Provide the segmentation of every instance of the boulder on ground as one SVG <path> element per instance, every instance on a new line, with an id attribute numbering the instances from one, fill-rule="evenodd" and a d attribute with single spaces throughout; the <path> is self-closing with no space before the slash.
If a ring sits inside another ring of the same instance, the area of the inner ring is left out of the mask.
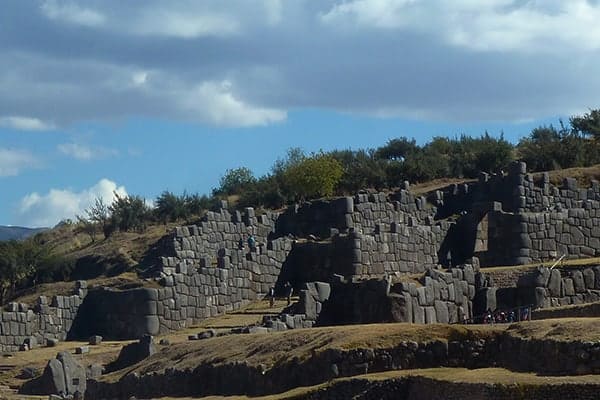
<path id="1" fill-rule="evenodd" d="M 118 358 L 114 361 L 107 365 L 106 370 L 108 372 L 112 372 L 135 364 L 152 355 L 156 352 L 156 349 L 151 335 L 144 335 L 138 342 L 132 343 L 123 347 L 120 352 Z"/>
<path id="2" fill-rule="evenodd" d="M 94 335 L 89 338 L 89 344 L 92 345 L 98 345 L 102 343 L 103 337 L 99 335 Z"/>
<path id="3" fill-rule="evenodd" d="M 43 373 L 40 377 L 27 382 L 21 387 L 20 393 L 43 395 L 74 396 L 84 394 L 86 389 L 86 374 L 85 370 L 69 352 L 59 352 L 55 359 L 51 359 L 46 366 Z"/>

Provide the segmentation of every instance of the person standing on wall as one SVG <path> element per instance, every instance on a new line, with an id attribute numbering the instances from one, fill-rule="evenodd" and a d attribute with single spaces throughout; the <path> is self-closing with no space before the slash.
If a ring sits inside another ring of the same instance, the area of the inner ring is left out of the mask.
<path id="1" fill-rule="evenodd" d="M 256 246 L 256 241 L 253 235 L 251 234 L 250 234 L 247 241 L 248 241 L 249 250 L 252 251 L 254 251 Z"/>
<path id="2" fill-rule="evenodd" d="M 284 291 L 287 301 L 287 303 L 288 307 L 291 303 L 291 299 L 293 292 L 293 288 L 288 280 L 284 285 Z"/>
<path id="3" fill-rule="evenodd" d="M 270 306 L 271 308 L 274 306 L 275 300 L 275 289 L 274 287 L 270 287 L 268 295 L 269 297 Z"/>

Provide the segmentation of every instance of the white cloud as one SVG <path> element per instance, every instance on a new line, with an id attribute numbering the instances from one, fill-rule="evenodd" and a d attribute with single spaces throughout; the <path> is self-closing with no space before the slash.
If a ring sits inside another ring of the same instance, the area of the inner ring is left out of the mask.
<path id="1" fill-rule="evenodd" d="M 84 215 L 85 210 L 91 206 L 97 198 L 101 198 L 106 204 L 112 204 L 116 193 L 120 196 L 126 196 L 127 192 L 124 186 L 119 186 L 114 182 L 108 179 L 104 178 L 90 188 L 77 192 L 67 189 L 51 189 L 48 193 L 40 195 L 36 191 L 27 195 L 20 201 L 17 212 L 18 224 L 20 225 L 34 227 L 50 227 L 55 225 L 63 219 L 73 219 L 78 215 Z"/>
<path id="2" fill-rule="evenodd" d="M 133 72 L 131 79 L 134 86 L 143 86 L 146 82 L 148 78 L 148 72 L 144 71 Z"/>
<path id="3" fill-rule="evenodd" d="M 57 149 L 63 154 L 72 157 L 78 160 L 85 161 L 90 161 L 88 160 L 107 158 L 118 154 L 117 150 L 100 146 L 92 147 L 76 143 L 65 143 L 57 145 Z"/>
<path id="4" fill-rule="evenodd" d="M 239 99 L 233 92 L 233 86 L 230 81 L 226 80 L 220 82 L 210 81 L 204 82 L 181 94 L 181 106 L 202 120 L 206 120 L 216 125 L 233 126 L 246 126 L 265 125 L 285 120 L 287 116 L 286 112 L 282 110 L 270 108 L 258 107 L 246 103 Z M 180 97 L 178 94 L 173 97 Z"/>
<path id="5" fill-rule="evenodd" d="M 53 20 L 59 20 L 78 25 L 90 27 L 97 27 L 103 25 L 107 19 L 105 17 L 101 12 L 87 8 L 83 8 L 74 2 L 70 1 L 47 0 L 42 3 L 41 8 L 42 11 L 45 16 Z"/>
<path id="6" fill-rule="evenodd" d="M 37 166 L 39 162 L 30 152 L 23 150 L 3 148 L 0 148 L 0 177 L 7 176 L 15 176 L 19 174 L 21 170 Z"/>
<path id="7" fill-rule="evenodd" d="M 134 33 L 145 35 L 151 35 L 172 37 L 186 39 L 208 36 L 228 36 L 237 33 L 240 28 L 237 20 L 225 14 L 221 14 L 206 12 L 201 12 L 195 13 L 190 10 L 185 10 L 177 11 L 170 8 L 166 9 L 153 8 L 146 11 L 140 16 L 134 20 L 131 26 Z"/>
<path id="8" fill-rule="evenodd" d="M 38 131 L 51 130 L 55 128 L 53 124 L 43 121 L 39 119 L 35 118 L 20 116 L 4 116 L 0 118 L 0 126 L 6 127 L 11 129 L 29 131 Z"/>
<path id="9" fill-rule="evenodd" d="M 320 19 L 325 23 L 335 27 L 342 26 L 346 29 L 357 30 L 366 28 L 403 30 L 434 35 L 453 45 L 481 51 L 556 51 L 557 45 L 568 46 L 575 49 L 590 50 L 600 49 L 600 27 L 596 22 L 600 17 L 600 4 L 584 0 L 558 1 L 537 0 L 522 2 L 511 0 L 489 0 L 484 2 L 469 0 L 458 0 L 450 2 L 443 0 L 426 1 L 422 0 L 352 0 L 336 4 L 326 12 L 320 14 Z"/>
<path id="10" fill-rule="evenodd" d="M 264 3 L 265 10 L 267 22 L 271 25 L 275 25 L 281 22 L 282 19 L 283 5 L 281 0 L 265 0 Z"/>

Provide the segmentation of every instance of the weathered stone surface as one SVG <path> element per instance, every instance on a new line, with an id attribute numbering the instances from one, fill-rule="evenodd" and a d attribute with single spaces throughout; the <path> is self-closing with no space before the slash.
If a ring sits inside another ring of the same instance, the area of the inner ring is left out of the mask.
<path id="1" fill-rule="evenodd" d="M 66 394 L 85 393 L 86 385 L 86 376 L 85 369 L 67 352 L 61 352 L 57 355 L 57 359 L 61 362 L 64 372 L 66 390 Z"/>
<path id="2" fill-rule="evenodd" d="M 562 286 L 562 280 L 560 272 L 558 269 L 553 269 L 551 273 L 547 288 L 550 295 L 550 296 L 555 297 L 559 297 L 561 296 Z"/>
<path id="3" fill-rule="evenodd" d="M 101 344 L 103 337 L 98 335 L 94 335 L 89 338 L 88 343 L 91 345 L 97 345 Z"/>
<path id="4" fill-rule="evenodd" d="M 105 367 L 100 364 L 95 363 L 90 365 L 86 368 L 86 378 L 89 379 L 96 379 L 100 377 L 104 372 L 104 368 Z"/>
<path id="5" fill-rule="evenodd" d="M 412 303 L 413 299 L 411 298 L 410 294 L 406 293 L 402 295 L 393 293 L 390 295 L 391 307 L 391 312 L 393 321 L 400 322 L 406 322 L 413 323 L 413 307 Z"/>
<path id="6" fill-rule="evenodd" d="M 585 292 L 586 288 L 586 287 L 583 274 L 581 271 L 574 271 L 571 278 L 572 278 L 575 293 L 581 293 Z"/>
<path id="7" fill-rule="evenodd" d="M 42 375 L 38 378 L 32 380 L 23 385 L 21 389 L 21 393 L 46 395 L 51 394 L 66 396 L 73 396 L 77 394 L 84 394 L 86 389 L 86 376 L 85 369 L 67 352 L 59 352 L 55 359 L 50 360 L 46 366 Z"/>
<path id="8" fill-rule="evenodd" d="M 149 335 L 146 335 L 137 342 L 126 345 L 121 350 L 118 356 L 117 360 L 107 365 L 106 370 L 109 372 L 115 371 L 132 365 L 150 356 L 156 352 L 153 337 Z"/>
<path id="9" fill-rule="evenodd" d="M 449 322 L 448 307 L 446 303 L 442 301 L 436 300 L 434 306 L 435 311 L 436 315 L 436 319 L 438 323 L 443 323 L 445 324 Z"/>

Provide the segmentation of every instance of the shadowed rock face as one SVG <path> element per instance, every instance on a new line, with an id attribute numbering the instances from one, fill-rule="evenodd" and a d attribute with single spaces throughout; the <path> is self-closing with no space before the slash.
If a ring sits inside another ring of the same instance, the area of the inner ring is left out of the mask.
<path id="1" fill-rule="evenodd" d="M 145 335 L 136 343 L 132 343 L 122 348 L 117 359 L 113 362 L 107 365 L 106 370 L 108 372 L 115 371 L 132 365 L 152 355 L 157 351 L 153 341 L 153 337 L 149 335 Z"/>
<path id="2" fill-rule="evenodd" d="M 83 395 L 86 390 L 86 375 L 84 367 L 77 362 L 69 352 L 59 352 L 55 359 L 51 359 L 48 363 L 42 375 L 38 378 L 28 382 L 22 386 L 20 392 L 27 394 L 36 394 L 40 395 L 51 394 L 66 396 L 70 396 Z"/>

